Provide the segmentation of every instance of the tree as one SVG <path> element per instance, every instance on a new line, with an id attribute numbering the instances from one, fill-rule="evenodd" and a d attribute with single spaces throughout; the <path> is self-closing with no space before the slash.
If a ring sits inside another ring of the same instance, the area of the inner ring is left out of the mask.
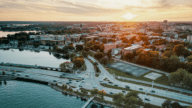
<path id="1" fill-rule="evenodd" d="M 173 54 L 174 56 L 174 52 L 172 51 L 165 51 L 163 54 L 164 57 L 168 57 L 169 59 Z"/>
<path id="2" fill-rule="evenodd" d="M 95 51 L 100 50 L 100 44 L 95 44 L 94 46 L 94 50 L 97 50 Z"/>
<path id="3" fill-rule="evenodd" d="M 102 99 L 104 99 L 104 95 L 106 95 L 106 92 L 103 90 L 99 91 L 98 92 L 98 93 Z"/>
<path id="4" fill-rule="evenodd" d="M 109 51 L 108 49 L 107 56 L 110 62 L 110 60 L 112 55 L 111 54 L 112 50 L 110 49 Z"/>
<path id="5" fill-rule="evenodd" d="M 76 45 L 76 50 L 80 51 L 83 50 L 83 45 Z"/>
<path id="6" fill-rule="evenodd" d="M 73 59 L 76 55 L 75 53 L 71 53 L 69 56 L 72 61 Z"/>
<path id="7" fill-rule="evenodd" d="M 163 108 L 171 108 L 171 101 L 169 100 L 165 100 L 163 104 L 162 105 Z"/>
<path id="8" fill-rule="evenodd" d="M 107 65 L 108 61 L 109 61 L 107 57 L 104 57 L 101 59 L 101 63 L 105 65 Z"/>
<path id="9" fill-rule="evenodd" d="M 94 56 L 96 59 L 100 59 L 104 57 L 104 53 L 100 52 L 97 52 L 97 54 L 96 52 Z"/>
<path id="10" fill-rule="evenodd" d="M 187 57 L 188 62 L 192 62 L 192 55 L 191 55 Z"/>
<path id="11" fill-rule="evenodd" d="M 82 55 L 85 57 L 89 57 L 88 56 L 89 53 L 86 51 L 82 51 Z"/>
<path id="12" fill-rule="evenodd" d="M 180 60 L 176 55 L 172 55 L 168 60 L 167 67 L 168 71 L 172 72 L 175 71 L 176 71 L 180 64 Z"/>
<path id="13" fill-rule="evenodd" d="M 98 89 L 92 89 L 94 90 L 90 90 L 90 92 L 92 96 L 96 96 L 98 93 Z"/>
<path id="14" fill-rule="evenodd" d="M 89 51 L 91 49 L 87 46 L 85 46 L 84 49 L 84 51 Z"/>
<path id="15" fill-rule="evenodd" d="M 186 108 L 192 108 L 192 105 L 191 105 Z"/>
<path id="16" fill-rule="evenodd" d="M 56 45 L 54 45 L 53 48 L 55 50 L 59 47 Z"/>
<path id="17" fill-rule="evenodd" d="M 112 97 L 115 104 L 119 106 L 123 103 L 124 99 L 124 94 L 123 93 L 119 93 L 117 94 L 113 94 Z"/>
<path id="18" fill-rule="evenodd" d="M 73 62 L 75 66 L 79 68 L 83 66 L 84 64 L 85 63 L 83 58 L 81 57 L 77 57 L 73 59 L 72 62 Z"/>
<path id="19" fill-rule="evenodd" d="M 149 103 L 145 103 L 144 108 L 152 108 L 152 105 Z"/>
<path id="20" fill-rule="evenodd" d="M 125 106 L 129 108 L 130 107 L 136 107 L 138 105 L 143 105 L 143 102 L 141 98 L 139 98 L 138 93 L 137 91 L 131 91 L 125 95 L 125 97 L 124 102 Z"/>
<path id="21" fill-rule="evenodd" d="M 5 72 L 3 70 L 2 75 L 5 75 Z"/>
<path id="22" fill-rule="evenodd" d="M 104 46 L 103 43 L 100 47 L 100 52 L 104 52 Z"/>
<path id="23" fill-rule="evenodd" d="M 173 102 L 171 105 L 172 108 L 181 108 L 181 105 L 177 102 Z"/>
<path id="24" fill-rule="evenodd" d="M 127 61 L 132 60 L 133 60 L 134 57 L 132 53 L 126 53 L 125 56 L 124 56 Z"/>
<path id="25" fill-rule="evenodd" d="M 102 43 L 106 44 L 107 43 L 107 39 L 105 37 L 102 41 Z"/>
<path id="26" fill-rule="evenodd" d="M 184 55 L 185 50 L 186 50 L 183 44 L 180 44 L 176 45 L 173 49 L 173 50 L 178 56 L 183 55 Z"/>
<path id="27" fill-rule="evenodd" d="M 61 71 L 63 71 L 63 73 L 66 69 L 65 63 L 61 63 L 60 66 Z"/>

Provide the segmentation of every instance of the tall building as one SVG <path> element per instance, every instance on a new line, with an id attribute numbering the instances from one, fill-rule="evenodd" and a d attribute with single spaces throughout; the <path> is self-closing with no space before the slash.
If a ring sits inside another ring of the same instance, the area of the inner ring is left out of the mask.
<path id="1" fill-rule="evenodd" d="M 167 23 L 169 21 L 165 20 L 164 19 L 164 23 Z"/>

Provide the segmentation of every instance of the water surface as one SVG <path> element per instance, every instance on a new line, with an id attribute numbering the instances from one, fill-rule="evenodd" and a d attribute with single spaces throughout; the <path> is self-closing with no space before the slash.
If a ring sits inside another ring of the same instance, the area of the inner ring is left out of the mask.
<path id="1" fill-rule="evenodd" d="M 49 52 L 42 51 L 38 53 L 37 52 L 33 52 L 24 50 L 25 51 L 20 51 L 17 49 L 13 49 L 9 50 L 0 50 L 0 62 L 9 63 L 23 64 L 32 65 L 45 66 L 50 67 L 54 67 L 58 68 L 61 63 L 68 61 L 70 62 L 70 60 L 68 60 L 61 58 L 59 59 L 54 56 L 52 55 L 54 54 L 49 54 Z"/>

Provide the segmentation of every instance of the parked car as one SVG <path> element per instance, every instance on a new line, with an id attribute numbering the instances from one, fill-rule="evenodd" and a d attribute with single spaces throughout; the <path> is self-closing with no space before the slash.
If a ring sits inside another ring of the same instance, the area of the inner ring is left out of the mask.
<path id="1" fill-rule="evenodd" d="M 27 75 L 25 75 L 25 77 L 30 77 Z"/>
<path id="2" fill-rule="evenodd" d="M 123 93 L 126 93 L 126 91 L 122 90 Z"/>
<path id="3" fill-rule="evenodd" d="M 155 91 L 153 90 L 150 91 L 153 93 L 155 93 Z"/>
<path id="4" fill-rule="evenodd" d="M 80 84 L 79 87 L 82 87 Z"/>
<path id="5" fill-rule="evenodd" d="M 110 94 L 115 94 L 112 92 L 110 92 Z"/>
<path id="6" fill-rule="evenodd" d="M 55 80 L 53 80 L 53 82 L 58 82 Z"/>
<path id="7" fill-rule="evenodd" d="M 84 80 L 84 78 L 81 79 Z"/>
<path id="8" fill-rule="evenodd" d="M 119 86 L 117 85 L 113 85 L 117 87 Z"/>
<path id="9" fill-rule="evenodd" d="M 109 82 L 107 83 L 113 84 L 113 82 Z"/>
<path id="10" fill-rule="evenodd" d="M 19 74 L 17 74 L 17 76 L 22 76 Z"/>
<path id="11" fill-rule="evenodd" d="M 101 83 L 104 81 L 99 81 Z"/>
<path id="12" fill-rule="evenodd" d="M 70 84 L 68 81 L 66 84 Z"/>
<path id="13" fill-rule="evenodd" d="M 98 87 L 93 87 L 95 89 Z"/>
<path id="14" fill-rule="evenodd" d="M 69 79 L 69 81 L 72 81 L 72 79 Z"/>
<path id="15" fill-rule="evenodd" d="M 143 88 L 139 88 L 139 90 L 143 90 Z"/>
<path id="16" fill-rule="evenodd" d="M 79 82 L 79 80 L 76 80 L 76 82 Z"/>
<path id="17" fill-rule="evenodd" d="M 125 88 L 129 89 L 131 88 L 127 85 L 126 84 Z"/>
<path id="18" fill-rule="evenodd" d="M 150 101 L 148 98 L 145 98 L 145 100 Z"/>

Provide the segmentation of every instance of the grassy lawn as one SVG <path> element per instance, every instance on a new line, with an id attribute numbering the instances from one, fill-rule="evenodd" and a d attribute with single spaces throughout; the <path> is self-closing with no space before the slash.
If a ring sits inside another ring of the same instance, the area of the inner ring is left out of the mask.
<path id="1" fill-rule="evenodd" d="M 139 80 L 148 81 L 146 82 L 151 82 L 154 80 L 146 78 L 144 76 L 154 71 L 150 71 L 138 77 L 134 76 L 124 72 L 111 68 L 107 67 L 109 68 L 107 69 L 110 74 L 115 74 L 117 76 L 125 77 L 134 79 Z M 169 86 L 169 84 L 168 77 L 166 75 L 162 74 L 161 73 L 162 76 L 153 81 L 156 83 Z M 104 67 L 106 67 L 105 65 Z"/>

